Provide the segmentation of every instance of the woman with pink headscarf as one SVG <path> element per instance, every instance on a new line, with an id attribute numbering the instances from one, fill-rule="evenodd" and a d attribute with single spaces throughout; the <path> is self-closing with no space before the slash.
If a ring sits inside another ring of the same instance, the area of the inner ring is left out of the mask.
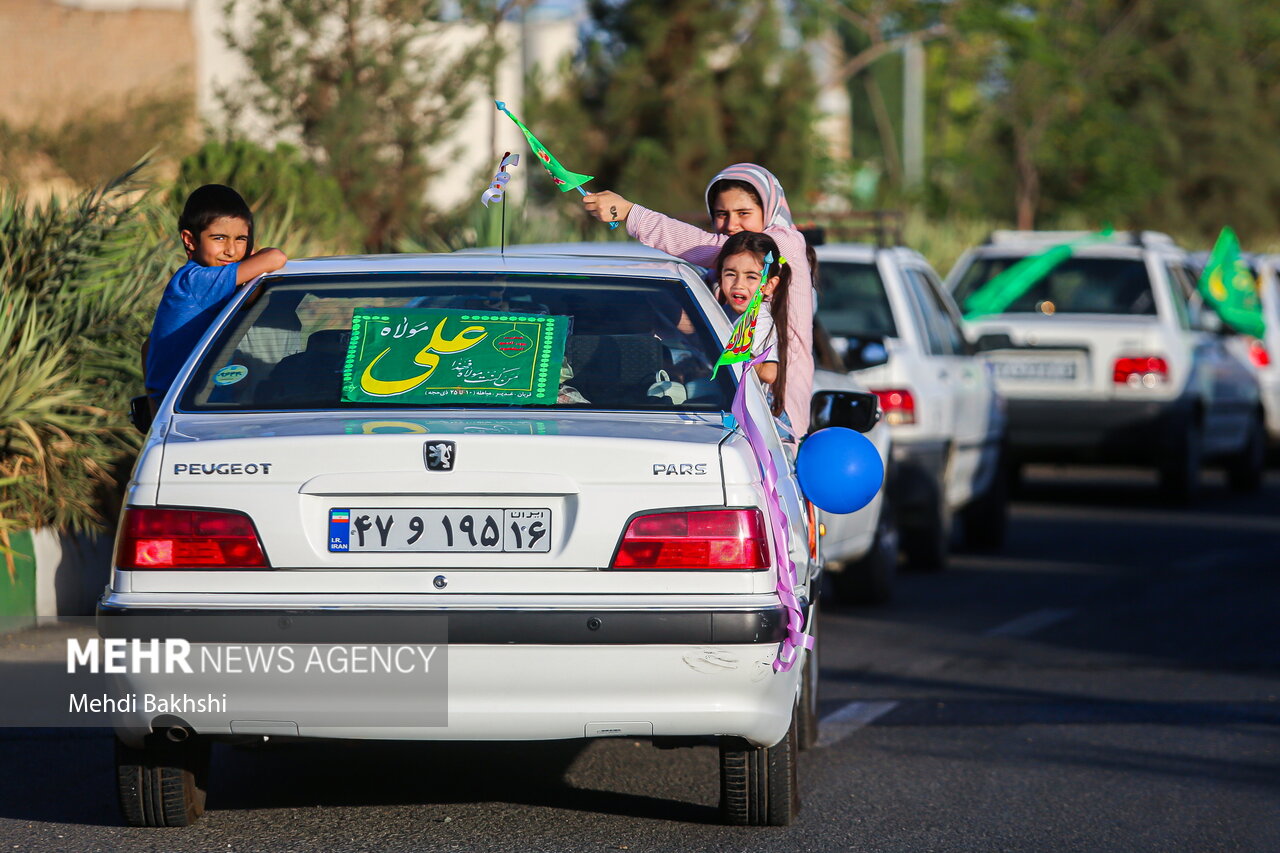
<path id="1" fill-rule="evenodd" d="M 707 208 L 716 233 L 712 233 L 632 203 L 611 190 L 588 194 L 582 199 L 589 214 L 605 222 L 625 221 L 628 233 L 643 243 L 703 267 L 712 267 L 726 239 L 741 231 L 764 232 L 773 238 L 792 269 L 792 288 L 787 296 L 788 334 L 785 343 L 789 365 L 783 405 L 798 439 L 808 432 L 813 378 L 812 336 L 814 303 L 811 271 L 807 259 L 807 247 L 804 236 L 795 228 L 782 186 L 773 174 L 757 164 L 741 163 L 727 167 L 710 180 L 706 193 Z"/>

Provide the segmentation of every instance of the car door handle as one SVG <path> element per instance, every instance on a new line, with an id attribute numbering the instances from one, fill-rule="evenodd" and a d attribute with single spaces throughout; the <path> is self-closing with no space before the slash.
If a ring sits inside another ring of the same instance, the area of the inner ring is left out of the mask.
<path id="1" fill-rule="evenodd" d="M 938 375 L 938 379 L 947 379 L 949 376 L 949 372 L 945 370 L 939 370 Z"/>

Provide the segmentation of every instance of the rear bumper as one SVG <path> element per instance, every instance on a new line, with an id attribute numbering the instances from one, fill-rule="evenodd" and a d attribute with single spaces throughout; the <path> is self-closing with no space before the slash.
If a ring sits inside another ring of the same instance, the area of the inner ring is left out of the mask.
<path id="1" fill-rule="evenodd" d="M 1008 398 L 1008 442 L 1013 459 L 1020 462 L 1088 462 L 1130 464 L 1151 464 L 1176 447 L 1179 437 L 1185 433 L 1193 413 L 1191 401 L 1186 398 L 1161 401 L 1130 401 L 1126 400 L 1084 401 L 1036 400 Z"/>
<path id="2" fill-rule="evenodd" d="M 116 607 L 104 602 L 99 609 L 99 626 L 105 637 L 183 637 L 192 643 L 333 644 L 439 643 L 443 626 L 448 636 L 433 664 L 448 694 L 440 699 L 445 717 L 415 724 L 415 696 L 386 698 L 381 692 L 365 718 L 348 682 L 303 683 L 258 678 L 252 682 L 251 713 L 232 690 L 228 704 L 177 715 L 196 733 L 209 736 L 270 735 L 291 737 L 414 740 L 547 740 L 600 736 L 667 737 L 737 736 L 757 745 L 773 745 L 786 734 L 802 667 L 780 674 L 771 669 L 785 631 L 785 611 L 778 607 L 731 610 L 479 610 L 468 612 L 354 609 L 316 611 L 279 608 L 228 610 Z M 115 715 L 113 723 L 122 740 L 137 744 L 150 732 L 176 724 L 172 719 L 141 707 Z M 141 672 L 118 676 L 121 691 L 166 696 L 175 691 L 173 676 Z M 207 691 L 219 696 L 219 686 L 209 685 Z"/>

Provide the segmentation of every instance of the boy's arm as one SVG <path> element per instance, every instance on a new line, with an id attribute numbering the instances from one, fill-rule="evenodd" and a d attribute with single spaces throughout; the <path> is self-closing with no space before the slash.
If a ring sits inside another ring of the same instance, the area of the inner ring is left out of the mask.
<path id="1" fill-rule="evenodd" d="M 287 257 L 282 250 L 275 248 L 264 248 L 239 262 L 236 277 L 236 285 L 241 285 L 259 276 L 280 269 L 287 261 Z"/>

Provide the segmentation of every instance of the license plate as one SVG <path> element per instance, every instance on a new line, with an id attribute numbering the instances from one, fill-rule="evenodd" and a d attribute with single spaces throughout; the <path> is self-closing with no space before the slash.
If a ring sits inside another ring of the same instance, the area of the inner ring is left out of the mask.
<path id="1" fill-rule="evenodd" d="M 552 518 L 550 509 L 384 509 L 350 508 L 329 510 L 328 551 L 333 552 L 549 552 Z"/>
<path id="2" fill-rule="evenodd" d="M 1077 363 L 1073 360 L 1002 360 L 993 362 L 996 377 L 1003 380 L 1024 381 L 1044 381 L 1057 382 L 1074 381 L 1077 377 Z"/>

